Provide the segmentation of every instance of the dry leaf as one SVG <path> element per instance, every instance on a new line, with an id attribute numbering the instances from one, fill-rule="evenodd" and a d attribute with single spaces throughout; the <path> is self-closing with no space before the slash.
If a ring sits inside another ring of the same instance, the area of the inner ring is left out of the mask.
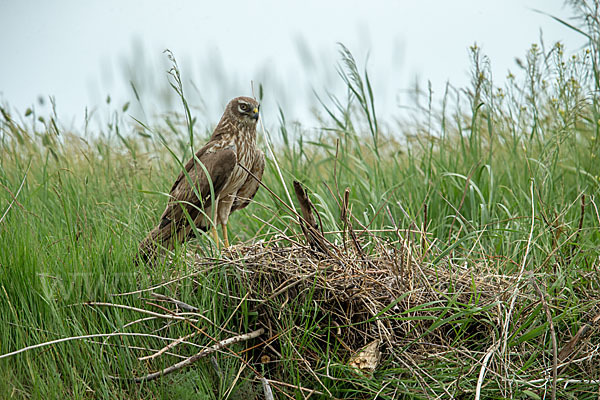
<path id="1" fill-rule="evenodd" d="M 349 366 L 353 367 L 365 372 L 373 372 L 376 368 L 380 360 L 381 354 L 379 350 L 380 340 L 374 340 L 351 357 L 348 363 Z"/>

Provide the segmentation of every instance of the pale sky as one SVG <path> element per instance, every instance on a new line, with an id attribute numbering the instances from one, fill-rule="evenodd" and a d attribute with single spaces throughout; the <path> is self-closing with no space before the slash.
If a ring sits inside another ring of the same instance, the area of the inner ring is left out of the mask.
<path id="1" fill-rule="evenodd" d="M 423 84 L 431 80 L 436 94 L 440 94 L 447 79 L 456 86 L 465 85 L 469 79 L 468 47 L 476 42 L 491 59 L 495 82 L 504 79 L 509 68 L 516 70 L 515 57 L 522 57 L 531 44 L 539 40 L 541 28 L 547 48 L 557 40 L 563 41 L 570 53 L 585 43 L 581 37 L 551 19 L 531 10 L 536 8 L 568 20 L 571 12 L 558 0 L 504 0 L 342 1 L 308 0 L 289 2 L 278 0 L 233 1 L 87 0 L 53 1 L 0 0 L 0 41 L 2 52 L 0 67 L 0 103 L 22 113 L 41 96 L 54 96 L 62 123 L 81 124 L 86 106 L 106 114 L 105 97 L 111 95 L 114 107 L 134 98 L 128 81 L 132 75 L 138 82 L 146 111 L 161 103 L 161 93 L 166 90 L 168 62 L 162 51 L 168 47 L 177 57 L 185 81 L 194 83 L 195 89 L 188 91 L 192 105 L 207 107 L 199 113 L 200 123 L 217 121 L 226 102 L 232 97 L 251 94 L 250 81 L 261 82 L 266 87 L 262 118 L 273 123 L 277 121 L 276 105 L 281 105 L 290 118 L 303 119 L 315 103 L 314 90 L 321 94 L 327 91 L 343 96 L 344 90 L 336 71 L 338 42 L 345 43 L 362 67 L 368 55 L 368 69 L 374 85 L 376 104 L 383 115 L 391 115 L 410 101 L 405 93 L 418 77 Z M 176 103 L 166 107 L 180 112 Z"/>

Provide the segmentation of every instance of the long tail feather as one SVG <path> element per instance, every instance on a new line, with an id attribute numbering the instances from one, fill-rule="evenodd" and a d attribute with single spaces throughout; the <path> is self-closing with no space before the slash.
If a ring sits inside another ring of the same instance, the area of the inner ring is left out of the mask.
<path id="1" fill-rule="evenodd" d="M 159 225 L 152 229 L 140 243 L 138 249 L 137 260 L 146 263 L 152 263 L 161 252 L 161 250 L 173 250 L 175 242 L 182 242 L 193 237 L 194 233 L 188 224 L 181 226 L 178 224 L 174 226 L 173 222 L 166 218 L 164 218 Z M 201 231 L 207 231 L 209 227 L 198 224 L 197 229 Z"/>
<path id="2" fill-rule="evenodd" d="M 140 243 L 138 249 L 138 259 L 143 262 L 148 263 L 153 262 L 159 253 L 161 248 L 172 249 L 173 245 L 171 238 L 173 233 L 172 222 L 164 223 L 164 220 L 161 224 L 152 229 Z"/>

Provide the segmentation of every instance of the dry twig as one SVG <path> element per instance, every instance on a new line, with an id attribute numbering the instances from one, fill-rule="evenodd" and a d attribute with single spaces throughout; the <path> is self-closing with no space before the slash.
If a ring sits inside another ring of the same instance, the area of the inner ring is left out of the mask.
<path id="1" fill-rule="evenodd" d="M 259 329 L 249 333 L 232 337 L 221 341 L 178 363 L 166 368 L 153 373 L 151 373 L 142 377 L 134 378 L 133 380 L 138 383 L 150 381 L 184 368 L 192 364 L 198 360 L 211 354 L 229 345 L 240 342 L 250 340 L 264 334 L 264 328 Z"/>
<path id="2" fill-rule="evenodd" d="M 265 396 L 265 400 L 274 400 L 272 390 L 270 386 L 269 382 L 266 378 L 262 377 L 260 378 L 263 388 L 263 389 Z"/>

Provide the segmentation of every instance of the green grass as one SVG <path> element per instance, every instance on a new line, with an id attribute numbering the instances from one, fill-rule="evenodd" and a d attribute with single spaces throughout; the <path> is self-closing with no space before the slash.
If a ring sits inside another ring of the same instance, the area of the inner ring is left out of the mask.
<path id="1" fill-rule="evenodd" d="M 416 256 L 420 262 L 440 268 L 467 267 L 477 274 L 518 275 L 524 265 L 523 297 L 514 305 L 507 333 L 509 363 L 495 352 L 489 361 L 502 375 L 486 374 L 480 398 L 550 398 L 551 381 L 539 383 L 549 375 L 552 346 L 549 324 L 534 287 L 526 282 L 533 275 L 547 298 L 559 349 L 600 310 L 600 211 L 600 135 L 598 26 L 591 24 L 584 33 L 591 36 L 589 47 L 568 58 L 560 44 L 547 49 L 534 45 L 524 58 L 523 67 L 501 90 L 490 81 L 489 62 L 475 45 L 472 50 L 473 85 L 460 91 L 451 87 L 438 106 L 423 92 L 411 123 L 391 124 L 378 121 L 369 79 L 345 48 L 341 48 L 340 74 L 348 88 L 348 98 L 321 102 L 322 128 L 317 135 L 292 131 L 282 111 L 275 148 L 285 185 L 300 179 L 309 189 L 327 232 L 344 230 L 336 194 L 349 187 L 353 215 L 393 246 L 399 246 L 393 226 L 427 231 L 428 242 Z M 62 131 L 55 115 L 39 116 L 31 109 L 21 118 L 4 109 L 0 130 L 0 216 L 6 212 L 0 226 L 0 354 L 59 338 L 98 333 L 137 332 L 174 338 L 195 332 L 191 324 L 177 323 L 162 331 L 162 321 L 143 321 L 124 329 L 125 323 L 144 317 L 130 310 L 83 306 L 87 300 L 150 308 L 147 294 L 115 298 L 112 294 L 138 290 L 189 271 L 179 252 L 173 265 L 149 269 L 132 263 L 139 241 L 157 220 L 179 166 L 172 154 L 185 161 L 191 154 L 190 137 L 196 147 L 208 137 L 209 128 L 197 127 L 186 102 L 179 126 L 172 118 L 149 125 L 128 124 L 127 107 L 111 110 L 111 123 L 98 131 L 85 133 Z M 337 398 L 393 398 L 474 397 L 482 360 L 492 344 L 501 342 L 511 298 L 499 298 L 497 308 L 480 308 L 476 296 L 466 305 L 449 296 L 445 304 L 420 305 L 433 315 L 431 333 L 419 339 L 426 343 L 442 332 L 454 331 L 453 340 L 438 354 L 401 362 L 405 349 L 386 349 L 382 363 L 372 376 L 358 376 L 347 368 L 344 349 L 329 335 L 328 320 L 309 299 L 299 298 L 286 305 L 297 318 L 282 321 L 278 347 L 284 357 L 272 366 L 252 364 L 265 377 L 331 394 Z M 127 336 L 71 341 L 0 359 L 0 398 L 8 398 L 264 398 L 260 384 L 241 360 L 226 351 L 215 355 L 219 373 L 208 359 L 156 381 L 140 384 L 110 379 L 108 375 L 139 376 L 178 361 L 166 356 L 151 364 L 136 360 L 145 353 L 127 346 L 158 349 L 166 344 L 158 338 Z M 196 277 L 201 289 L 186 280 L 169 294 L 198 307 L 213 324 L 198 322 L 209 336 L 221 339 L 230 336 L 222 331 L 249 332 L 258 318 L 250 303 L 234 300 L 245 295 L 222 267 Z M 262 188 L 253 204 L 230 219 L 232 243 L 247 242 L 300 232 L 288 210 Z M 597 351 L 600 340 L 597 327 L 566 366 L 559 369 L 558 379 L 573 379 L 558 384 L 558 398 L 597 398 L 599 373 Z M 288 199 L 274 161 L 269 157 L 263 180 L 281 199 Z M 309 374 L 298 355 L 311 353 L 321 360 Z M 302 397 L 300 390 L 278 385 L 277 398 Z M 175 63 L 171 78 L 182 99 L 181 80 Z M 207 337 L 195 336 L 196 344 L 211 345 Z M 483 324 L 489 329 L 484 336 L 472 331 Z M 238 354 L 249 345 L 243 343 L 230 347 Z M 330 233 L 328 240 L 341 242 L 342 234 Z M 199 350 L 189 345 L 184 351 L 190 355 Z M 367 245 L 367 252 L 376 253 L 379 249 Z M 420 243 L 420 234 L 408 238 Z M 199 240 L 207 250 L 208 239 Z"/>

